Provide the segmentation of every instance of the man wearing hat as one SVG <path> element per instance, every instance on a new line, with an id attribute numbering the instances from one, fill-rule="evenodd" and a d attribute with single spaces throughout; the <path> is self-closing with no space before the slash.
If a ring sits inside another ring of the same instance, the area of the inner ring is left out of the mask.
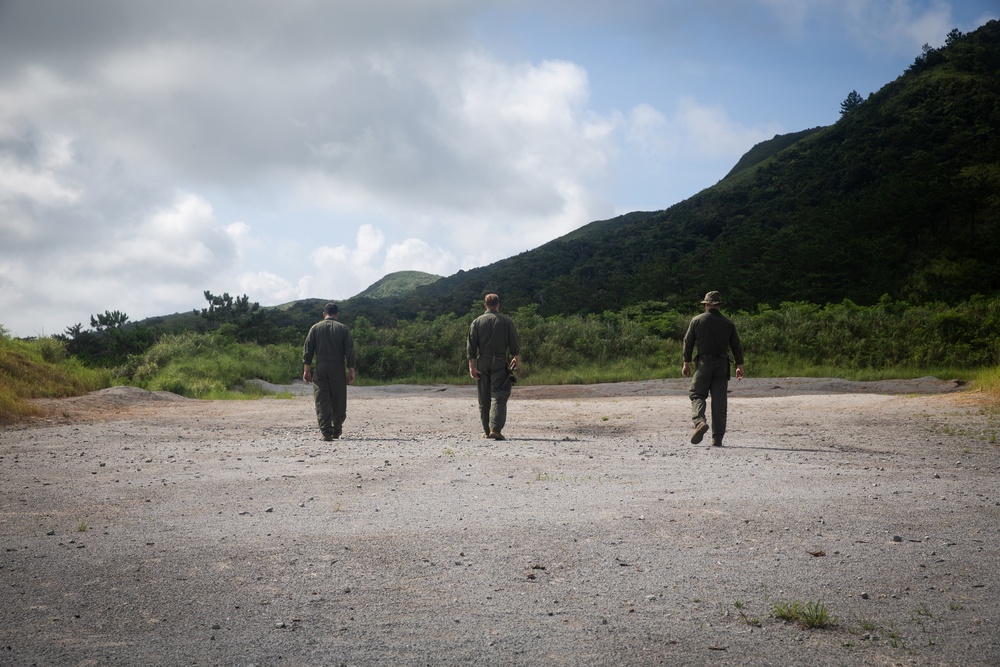
<path id="1" fill-rule="evenodd" d="M 339 322 L 339 306 L 331 302 L 324 306 L 324 319 L 310 328 L 303 347 L 303 380 L 307 383 L 313 383 L 315 408 L 319 427 L 325 440 L 330 441 L 340 438 L 346 417 L 347 395 L 347 386 L 355 381 L 356 354 L 353 339 L 347 326 Z M 311 366 L 314 356 L 316 360 L 316 372 L 312 373 Z"/>
<path id="2" fill-rule="evenodd" d="M 690 441 L 694 444 L 700 443 L 709 427 L 706 417 L 707 399 L 711 395 L 712 435 L 711 445 L 721 447 L 727 424 L 727 388 L 730 375 L 730 349 L 736 365 L 736 379 L 741 380 L 744 376 L 744 360 L 742 347 L 734 323 L 720 313 L 720 306 L 724 303 L 719 291 L 709 291 L 701 302 L 705 308 L 705 312 L 693 318 L 689 324 L 683 342 L 683 359 L 682 376 L 690 377 L 692 357 L 696 346 L 698 356 L 694 356 L 695 370 L 690 386 L 690 395 L 694 428 Z"/>

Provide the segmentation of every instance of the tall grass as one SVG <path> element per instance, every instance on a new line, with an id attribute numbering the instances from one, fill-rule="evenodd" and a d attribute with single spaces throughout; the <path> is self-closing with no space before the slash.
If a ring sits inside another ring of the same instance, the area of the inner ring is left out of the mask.
<path id="1" fill-rule="evenodd" d="M 974 377 L 974 385 L 985 394 L 989 407 L 995 412 L 1000 412 L 1000 365 L 992 368 L 982 370 Z"/>
<path id="2" fill-rule="evenodd" d="M 42 338 L 30 341 L 11 339 L 0 326 L 0 424 L 10 424 L 23 418 L 42 414 L 41 410 L 27 401 L 33 398 L 54 398 L 81 395 L 89 391 L 109 386 L 111 374 L 106 370 L 85 368 L 76 358 L 67 356 L 64 345 L 54 338 Z"/>
<path id="3" fill-rule="evenodd" d="M 257 378 L 277 384 L 289 384 L 292 379 L 301 376 L 301 350 L 285 345 L 271 345 L 261 346 L 250 343 L 239 343 L 225 336 L 189 332 L 164 336 L 149 350 L 135 361 L 131 377 L 133 383 L 151 391 L 167 391 L 194 398 L 231 397 L 233 391 L 248 379 Z"/>
<path id="4" fill-rule="evenodd" d="M 737 326 L 744 344 L 748 377 L 834 377 L 856 381 L 933 376 L 971 381 L 1000 407 L 1000 298 L 974 297 L 960 303 L 913 306 L 885 298 L 876 305 L 789 303 L 751 313 L 728 313 Z M 281 385 L 301 376 L 299 344 L 258 345 L 238 342 L 236 332 L 223 328 L 213 333 L 166 334 L 145 352 L 112 371 L 87 369 L 66 355 L 64 346 L 57 340 L 16 341 L 0 334 L 0 411 L 24 410 L 23 397 L 69 395 L 117 382 L 199 398 L 254 397 L 261 393 L 244 382 L 255 377 Z M 613 313 L 544 317 L 533 304 L 510 313 L 517 326 L 522 349 L 522 365 L 516 376 L 522 384 L 581 384 L 680 377 L 682 339 L 687 322 L 699 312 L 694 306 L 682 312 L 651 301 Z M 358 353 L 358 384 L 410 383 L 414 384 L 473 383 L 467 371 L 466 336 L 476 311 L 464 316 L 448 315 L 376 326 L 361 315 L 350 325 Z"/>

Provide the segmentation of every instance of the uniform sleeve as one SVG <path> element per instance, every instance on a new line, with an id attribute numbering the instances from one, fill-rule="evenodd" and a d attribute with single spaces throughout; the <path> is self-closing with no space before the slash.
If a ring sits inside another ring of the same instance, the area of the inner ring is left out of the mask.
<path id="1" fill-rule="evenodd" d="M 475 359 L 478 355 L 478 333 L 476 327 L 476 323 L 475 321 L 471 324 L 467 340 L 467 359 Z"/>
<path id="2" fill-rule="evenodd" d="M 687 328 L 683 341 L 683 349 L 682 358 L 684 362 L 689 363 L 692 361 L 694 348 L 696 340 L 696 320 L 692 319 Z"/>
<path id="3" fill-rule="evenodd" d="M 303 365 L 311 365 L 315 352 L 315 332 L 314 328 L 311 328 L 307 334 L 303 348 L 303 353 L 302 357 Z"/>
<path id="4" fill-rule="evenodd" d="M 744 356 L 741 341 L 735 326 L 733 324 L 731 331 L 729 345 L 733 353 L 734 361 L 736 365 L 744 365 Z"/>

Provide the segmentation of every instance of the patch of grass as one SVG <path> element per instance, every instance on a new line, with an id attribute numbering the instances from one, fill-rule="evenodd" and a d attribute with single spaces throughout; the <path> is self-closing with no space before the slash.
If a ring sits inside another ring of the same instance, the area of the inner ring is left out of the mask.
<path id="1" fill-rule="evenodd" d="M 238 343 L 223 337 L 189 332 L 164 336 L 141 357 L 131 377 L 136 384 L 151 391 L 167 391 L 191 398 L 212 398 L 216 399 L 259 398 L 266 393 L 259 387 L 245 382 L 249 379 L 258 378 L 276 384 L 285 384 L 301 374 L 301 352 L 292 346 L 278 345 L 261 346 L 248 343 Z"/>
<path id="2" fill-rule="evenodd" d="M 772 602 L 772 615 L 777 619 L 798 624 L 809 629 L 823 629 L 836 625 L 838 620 L 822 602 L 801 603 L 798 599 L 791 602 Z"/>
<path id="3" fill-rule="evenodd" d="M 82 521 L 78 524 L 77 528 L 77 532 L 86 532 L 88 529 L 88 523 L 84 521 Z"/>
<path id="4" fill-rule="evenodd" d="M 0 424 L 9 424 L 22 419 L 43 414 L 42 410 L 27 401 L 36 398 L 57 398 L 82 395 L 90 391 L 107 387 L 111 384 L 110 371 L 89 369 L 76 359 L 68 356 L 62 342 L 52 338 L 40 338 L 28 341 L 13 339 L 7 336 L 6 331 L 0 326 Z"/>

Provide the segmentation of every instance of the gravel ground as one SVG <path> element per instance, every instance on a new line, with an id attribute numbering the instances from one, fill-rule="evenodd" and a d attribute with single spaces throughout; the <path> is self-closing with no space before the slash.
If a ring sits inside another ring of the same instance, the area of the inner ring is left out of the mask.
<path id="1" fill-rule="evenodd" d="M 509 408 L 508 441 L 481 440 L 473 388 L 466 386 L 351 388 L 344 439 L 325 444 L 315 426 L 311 399 L 301 384 L 284 388 L 292 397 L 238 402 L 198 401 L 122 387 L 46 404 L 50 418 L 0 431 L 0 665 L 1000 665 L 1000 497 L 996 420 L 955 383 L 926 378 L 897 384 L 795 379 L 751 379 L 731 384 L 730 425 L 724 449 L 690 445 L 686 382 L 677 380 L 566 387 L 517 387 Z M 794 608 L 829 626 L 810 629 L 775 617 L 776 608 Z"/>

